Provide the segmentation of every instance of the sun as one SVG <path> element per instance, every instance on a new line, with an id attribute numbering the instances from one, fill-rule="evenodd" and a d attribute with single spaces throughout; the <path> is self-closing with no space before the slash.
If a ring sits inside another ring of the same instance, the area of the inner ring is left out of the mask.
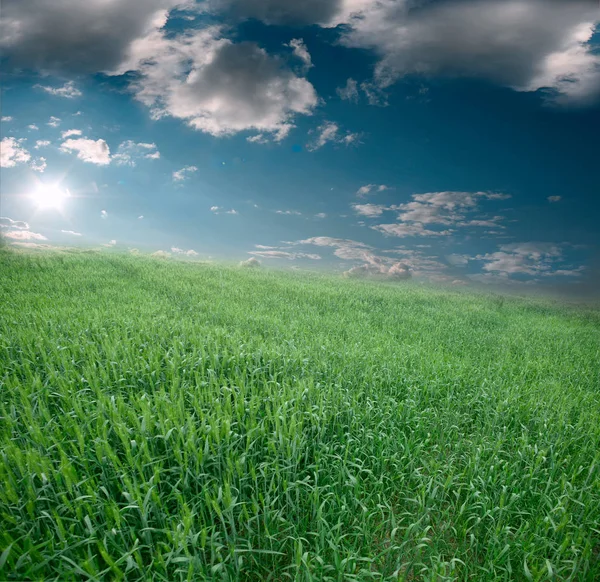
<path id="1" fill-rule="evenodd" d="M 69 196 L 69 191 L 57 184 L 40 184 L 34 192 L 32 196 L 39 209 L 61 209 L 65 201 Z"/>

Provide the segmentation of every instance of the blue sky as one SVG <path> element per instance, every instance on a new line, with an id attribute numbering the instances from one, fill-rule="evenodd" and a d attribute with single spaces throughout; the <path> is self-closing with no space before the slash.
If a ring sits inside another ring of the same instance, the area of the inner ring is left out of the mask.
<path id="1" fill-rule="evenodd" d="M 594 292 L 600 246 L 598 173 L 600 114 L 599 9 L 596 1 L 520 0 L 307 0 L 215 0 L 208 2 L 165 0 L 24 2 L 4 0 L 0 39 L 3 61 L 0 227 L 7 242 L 23 247 L 77 246 L 154 253 L 158 251 L 186 260 L 257 260 L 266 265 L 330 270 L 356 276 L 466 284 L 484 284 Z"/>

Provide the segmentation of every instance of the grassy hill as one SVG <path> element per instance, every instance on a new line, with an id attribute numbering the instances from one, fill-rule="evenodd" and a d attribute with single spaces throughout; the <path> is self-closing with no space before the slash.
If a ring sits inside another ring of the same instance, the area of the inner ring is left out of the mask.
<path id="1" fill-rule="evenodd" d="M 28 254 L 0 250 L 0 580 L 238 580 L 242 581 L 461 580 L 600 580 L 600 315 L 597 311 L 564 307 L 554 303 L 423 288 L 413 283 L 382 284 L 329 277 L 95 254 Z"/>

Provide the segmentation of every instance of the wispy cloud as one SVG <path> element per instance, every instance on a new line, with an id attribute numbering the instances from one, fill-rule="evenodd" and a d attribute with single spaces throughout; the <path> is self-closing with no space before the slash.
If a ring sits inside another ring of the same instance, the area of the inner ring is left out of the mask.
<path id="1" fill-rule="evenodd" d="M 57 127 L 60 125 L 61 121 L 61 119 L 57 117 L 53 116 L 52 115 L 47 123 L 47 125 L 53 127 Z"/>
<path id="2" fill-rule="evenodd" d="M 78 236 L 78 237 L 82 236 L 82 234 L 78 232 L 70 230 L 61 230 L 61 233 L 66 234 L 73 236 Z"/>
<path id="3" fill-rule="evenodd" d="M 82 96 L 82 92 L 76 87 L 74 81 L 67 81 L 63 86 L 59 87 L 43 86 L 38 84 L 33 87 L 42 90 L 51 95 L 72 99 L 78 97 Z"/>
<path id="4" fill-rule="evenodd" d="M 361 134 L 347 131 L 346 132 L 342 131 L 337 123 L 329 121 L 327 121 L 319 126 L 316 131 L 317 134 L 314 140 L 307 145 L 307 149 L 310 151 L 316 151 L 328 143 L 347 145 L 347 146 L 358 142 Z"/>
<path id="5" fill-rule="evenodd" d="M 189 177 L 189 175 L 198 171 L 197 167 L 193 165 L 189 165 L 184 167 L 179 170 L 173 172 L 172 175 L 173 181 L 180 182 L 184 180 Z"/>
<path id="6" fill-rule="evenodd" d="M 143 143 L 145 142 L 136 143 L 130 139 L 121 143 L 118 147 L 117 151 L 112 157 L 117 165 L 127 165 L 132 167 L 136 166 L 137 160 L 142 159 L 160 159 L 160 154 L 155 143 Z"/>
<path id="7" fill-rule="evenodd" d="M 227 210 L 225 208 L 217 206 L 213 206 L 209 209 L 215 214 L 226 214 L 235 215 L 239 214 L 235 209 L 231 209 Z"/>
<path id="8" fill-rule="evenodd" d="M 548 195 L 547 200 L 551 203 L 559 202 L 560 201 L 562 197 L 557 195 L 553 196 L 549 196 Z"/>
<path id="9" fill-rule="evenodd" d="M 357 103 L 359 98 L 359 95 L 357 87 L 357 83 L 353 78 L 348 78 L 345 87 L 337 87 L 336 92 L 342 100 L 347 100 L 352 102 Z"/>
<path id="10" fill-rule="evenodd" d="M 301 259 L 320 260 L 321 256 L 316 254 L 310 253 L 294 252 L 290 252 L 275 250 L 265 250 L 263 251 L 251 251 L 247 254 L 249 254 L 260 257 L 264 259 L 281 259 L 292 260 Z"/>

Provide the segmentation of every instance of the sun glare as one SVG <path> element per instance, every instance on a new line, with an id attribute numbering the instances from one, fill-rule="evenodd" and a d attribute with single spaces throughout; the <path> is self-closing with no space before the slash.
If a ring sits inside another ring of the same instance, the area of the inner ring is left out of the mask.
<path id="1" fill-rule="evenodd" d="M 40 184 L 33 194 L 33 197 L 39 209 L 60 209 L 65 201 L 69 196 L 68 190 L 56 184 Z"/>

